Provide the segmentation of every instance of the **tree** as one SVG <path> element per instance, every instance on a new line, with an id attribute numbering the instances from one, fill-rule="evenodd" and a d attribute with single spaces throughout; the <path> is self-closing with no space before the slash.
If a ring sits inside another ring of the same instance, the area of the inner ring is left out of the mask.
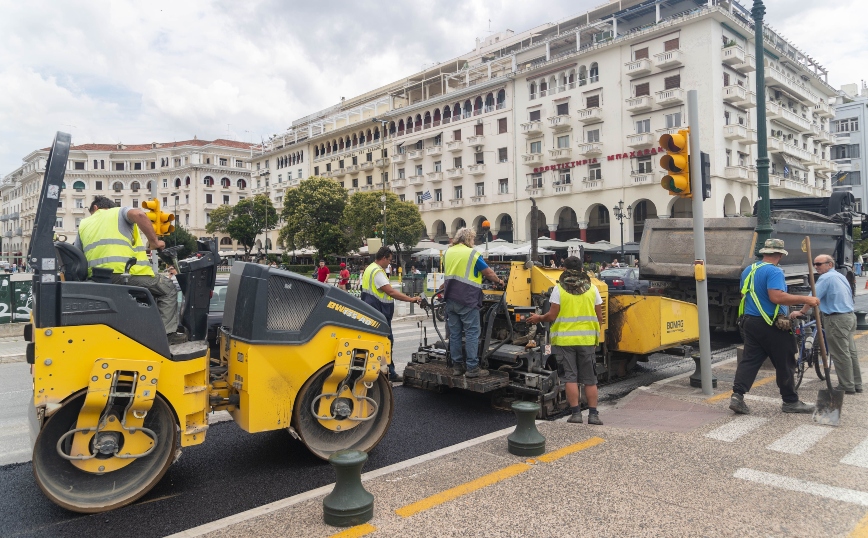
<path id="1" fill-rule="evenodd" d="M 386 240 L 395 247 L 399 264 L 400 264 L 402 251 L 406 248 L 412 248 L 418 243 L 425 232 L 426 228 L 416 204 L 398 200 L 390 207 L 387 199 L 386 222 Z"/>
<path id="2" fill-rule="evenodd" d="M 859 258 L 863 254 L 868 253 L 868 239 L 862 240 L 861 237 L 861 226 L 854 226 L 853 229 L 854 251 L 854 258 Z"/>
<path id="3" fill-rule="evenodd" d="M 347 246 L 346 234 L 341 221 L 347 201 L 347 193 L 343 187 L 331 179 L 319 177 L 313 177 L 301 182 L 298 188 L 288 190 L 285 194 L 282 215 L 285 224 L 280 232 L 279 241 L 292 250 L 309 246 L 315 247 L 321 257 L 331 254 L 343 254 Z"/>
<path id="4" fill-rule="evenodd" d="M 161 238 L 165 243 L 167 247 L 170 247 L 178 245 L 184 245 L 184 248 L 178 252 L 178 258 L 181 259 L 185 258 L 198 251 L 196 240 L 197 238 L 191 234 L 183 227 L 178 224 L 173 232 Z"/>
<path id="5" fill-rule="evenodd" d="M 223 233 L 228 233 L 228 225 L 233 216 L 233 207 L 229 205 L 222 205 L 210 212 L 210 220 L 206 225 L 205 229 L 208 234 Z"/>
<path id="6" fill-rule="evenodd" d="M 400 263 L 400 254 L 404 248 L 415 246 L 421 238 L 425 231 L 425 226 L 422 220 L 417 205 L 411 202 L 402 202 L 394 193 L 386 192 L 386 241 L 395 247 Z M 380 199 L 382 192 L 359 192 L 351 196 L 344 212 L 344 221 L 351 248 L 357 248 L 362 245 L 365 238 L 374 237 L 376 231 L 382 231 L 382 211 L 383 203 Z"/>
<path id="7" fill-rule="evenodd" d="M 254 245 L 257 236 L 268 230 L 276 229 L 278 222 L 278 215 L 269 197 L 263 194 L 241 200 L 232 208 L 232 215 L 225 227 L 225 233 L 229 234 L 231 238 L 238 241 L 245 249 L 245 256 L 249 255 L 250 250 Z"/>

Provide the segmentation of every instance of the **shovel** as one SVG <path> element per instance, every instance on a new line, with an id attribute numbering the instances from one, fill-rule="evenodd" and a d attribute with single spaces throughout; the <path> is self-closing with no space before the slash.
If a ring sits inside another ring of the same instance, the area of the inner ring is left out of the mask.
<path id="1" fill-rule="evenodd" d="M 827 354 L 819 307 L 814 307 L 814 315 L 816 322 L 817 332 L 816 343 L 819 347 L 822 358 L 827 388 L 819 390 L 812 420 L 820 424 L 838 426 L 840 421 L 841 410 L 843 405 L 844 391 L 833 389 L 831 383 L 829 358 Z M 813 257 L 811 252 L 810 237 L 806 237 L 805 242 L 809 267 L 809 277 L 812 293 L 816 298 L 816 292 L 813 268 Z"/>

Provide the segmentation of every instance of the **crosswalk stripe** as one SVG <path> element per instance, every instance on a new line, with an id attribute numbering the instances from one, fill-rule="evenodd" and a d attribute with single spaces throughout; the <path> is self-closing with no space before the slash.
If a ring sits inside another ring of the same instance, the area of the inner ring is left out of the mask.
<path id="1" fill-rule="evenodd" d="M 825 436 L 831 432 L 831 428 L 813 425 L 801 425 L 766 447 L 767 449 L 784 453 L 799 455 L 810 449 Z"/>
<path id="2" fill-rule="evenodd" d="M 734 473 L 734 477 L 782 489 L 804 493 L 868 507 L 868 493 L 860 491 L 812 482 L 776 474 L 745 468 L 740 468 Z"/>
<path id="3" fill-rule="evenodd" d="M 733 419 L 727 423 L 707 433 L 705 436 L 714 439 L 727 442 L 733 442 L 745 435 L 755 430 L 770 420 L 760 417 L 744 416 L 740 416 Z"/>
<path id="4" fill-rule="evenodd" d="M 868 468 L 868 438 L 866 438 L 849 453 L 845 457 L 840 460 L 841 463 L 851 465 Z"/>

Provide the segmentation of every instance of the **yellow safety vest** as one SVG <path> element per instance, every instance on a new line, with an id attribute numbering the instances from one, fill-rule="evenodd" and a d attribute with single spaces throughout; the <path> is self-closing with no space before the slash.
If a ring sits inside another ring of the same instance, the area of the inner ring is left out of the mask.
<path id="1" fill-rule="evenodd" d="M 154 272 L 148 259 L 145 247 L 142 243 L 137 224 L 132 225 L 132 239 L 121 233 L 118 223 L 120 216 L 120 208 L 98 210 L 92 215 L 82 220 L 79 226 L 79 237 L 88 265 L 88 277 L 92 276 L 93 267 L 110 268 L 115 273 L 123 273 L 125 265 L 129 258 L 135 257 L 138 263 L 130 268 L 130 275 L 141 276 L 154 276 Z"/>
<path id="2" fill-rule="evenodd" d="M 560 310 L 558 316 L 553 323 L 550 330 L 552 344 L 559 346 L 595 346 L 599 343 L 600 327 L 595 308 L 595 292 L 593 287 L 580 295 L 574 295 L 567 292 L 559 283 L 558 285 L 560 292 Z"/>
<path id="3" fill-rule="evenodd" d="M 462 243 L 450 246 L 444 254 L 445 276 L 445 281 L 455 280 L 476 288 L 482 289 L 482 274 L 474 275 L 474 267 L 481 254 L 473 249 Z"/>
<path id="4" fill-rule="evenodd" d="M 379 265 L 374 262 L 369 265 L 364 271 L 362 279 L 362 290 L 370 294 L 383 303 L 393 303 L 393 298 L 375 287 L 375 275 L 380 271 L 385 277 L 386 273 Z"/>
<path id="5" fill-rule="evenodd" d="M 739 307 L 738 316 L 742 316 L 744 312 L 744 305 L 748 292 L 765 322 L 771 326 L 778 315 L 781 306 L 776 304 L 773 316 L 770 318 L 765 312 L 755 291 L 755 274 L 758 268 L 770 264 L 766 262 L 758 262 L 753 264 L 741 290 L 742 296 Z"/>

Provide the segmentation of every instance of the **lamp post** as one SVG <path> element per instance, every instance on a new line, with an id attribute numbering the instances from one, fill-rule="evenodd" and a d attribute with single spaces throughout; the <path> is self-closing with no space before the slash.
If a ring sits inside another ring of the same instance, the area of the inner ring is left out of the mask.
<path id="1" fill-rule="evenodd" d="M 383 217 L 383 235 L 382 240 L 383 246 L 387 246 L 386 235 L 386 178 L 384 174 L 382 177 L 382 194 L 380 200 L 383 205 L 382 213 Z M 385 159 L 384 153 L 385 147 L 386 130 L 389 121 L 376 118 L 373 118 L 372 121 L 381 125 L 381 158 Z"/>
<path id="2" fill-rule="evenodd" d="M 178 213 L 178 204 L 179 192 L 175 192 L 171 193 L 171 195 L 174 199 L 174 212 L 175 218 L 179 224 L 180 226 L 180 221 Z M 176 246 L 177 242 L 177 236 L 176 234 L 174 243 L 176 244 L 172 246 Z"/>
<path id="3" fill-rule="evenodd" d="M 627 205 L 626 213 L 624 210 L 624 206 L 623 201 L 619 200 L 618 205 L 613 207 L 613 211 L 615 218 L 619 221 L 620 227 L 620 255 L 623 260 L 624 256 L 624 219 L 630 220 L 632 216 L 632 205 Z"/>
<path id="4" fill-rule="evenodd" d="M 756 79 L 757 109 L 757 143 L 758 156 L 757 160 L 758 180 L 758 199 L 756 232 L 757 236 L 756 247 L 757 251 L 763 247 L 765 240 L 770 237 L 772 230 L 770 217 L 769 184 L 769 161 L 767 149 L 766 100 L 764 77 L 764 53 L 763 20 L 765 9 L 762 0 L 755 0 L 751 11 L 754 21 L 756 68 L 755 75 Z"/>

